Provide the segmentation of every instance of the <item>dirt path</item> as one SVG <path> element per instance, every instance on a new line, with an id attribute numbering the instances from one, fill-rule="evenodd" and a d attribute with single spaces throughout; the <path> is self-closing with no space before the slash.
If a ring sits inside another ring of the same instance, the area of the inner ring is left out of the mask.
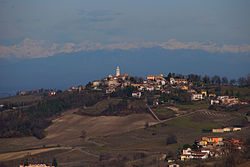
<path id="1" fill-rule="evenodd" d="M 2 161 L 6 161 L 16 159 L 22 158 L 28 155 L 33 155 L 41 153 L 50 151 L 54 150 L 63 149 L 71 149 L 71 147 L 57 147 L 53 148 L 44 148 L 40 149 L 28 150 L 15 152 L 5 153 L 0 154 L 0 162 Z"/>
<path id="2" fill-rule="evenodd" d="M 160 123 L 161 121 L 151 108 L 147 105 L 147 106 L 149 110 L 156 119 L 156 121 L 157 119 Z"/>
<path id="3" fill-rule="evenodd" d="M 190 115 L 194 113 L 203 111 L 207 111 L 208 110 L 203 110 L 203 109 L 190 112 L 189 112 L 186 114 L 179 115 L 175 117 L 169 118 L 164 120 L 160 120 L 153 110 L 147 105 L 148 108 L 156 120 L 160 122 L 156 123 L 155 123 L 152 125 L 160 123 L 174 119 Z M 175 110 L 173 111 L 179 111 L 179 109 L 177 108 L 170 108 Z"/>

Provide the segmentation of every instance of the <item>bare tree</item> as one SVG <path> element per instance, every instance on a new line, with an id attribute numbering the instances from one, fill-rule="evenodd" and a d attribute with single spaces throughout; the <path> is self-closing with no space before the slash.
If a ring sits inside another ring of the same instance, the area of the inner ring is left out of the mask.
<path id="1" fill-rule="evenodd" d="M 230 85 L 233 86 L 236 84 L 236 80 L 235 79 L 231 79 L 230 81 Z"/>
<path id="2" fill-rule="evenodd" d="M 210 84 L 210 77 L 206 75 L 203 77 L 203 82 L 206 84 Z"/>
<path id="3" fill-rule="evenodd" d="M 188 81 L 195 82 L 200 82 L 201 80 L 201 76 L 194 74 L 189 74 L 187 77 Z"/>
<path id="4" fill-rule="evenodd" d="M 212 84 L 216 84 L 220 85 L 221 83 L 221 81 L 220 76 L 216 75 L 214 77 L 213 75 L 211 82 L 212 80 Z"/>
<path id="5" fill-rule="evenodd" d="M 238 80 L 238 84 L 241 86 L 246 86 L 247 84 L 247 79 L 243 77 L 240 77 Z"/>
<path id="6" fill-rule="evenodd" d="M 228 81 L 227 77 L 222 77 L 222 85 L 225 85 L 223 86 L 228 85 Z"/>
<path id="7" fill-rule="evenodd" d="M 249 87 L 250 83 L 250 73 L 248 73 L 247 78 L 247 84 Z"/>

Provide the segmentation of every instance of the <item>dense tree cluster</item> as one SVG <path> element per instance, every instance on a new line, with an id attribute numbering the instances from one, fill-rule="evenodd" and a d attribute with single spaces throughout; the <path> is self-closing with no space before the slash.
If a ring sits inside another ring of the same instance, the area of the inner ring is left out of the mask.
<path id="1" fill-rule="evenodd" d="M 133 113 L 141 113 L 148 112 L 148 108 L 146 106 L 142 101 L 138 100 L 137 99 L 138 103 L 135 103 L 131 104 L 131 101 L 125 98 L 122 100 L 117 104 L 109 104 L 108 108 L 101 113 L 101 115 L 109 115 L 122 116 L 127 115 Z"/>
<path id="2" fill-rule="evenodd" d="M 171 94 L 167 94 L 165 93 L 161 94 L 160 98 L 159 99 L 160 102 L 169 102 L 173 101 L 181 104 L 191 104 L 191 98 L 190 96 L 186 91 L 178 89 L 175 89 Z"/>
<path id="3" fill-rule="evenodd" d="M 202 77 L 201 75 L 193 74 L 189 74 L 185 76 L 180 74 L 170 73 L 169 73 L 167 77 L 164 78 L 169 81 L 169 80 L 171 77 L 178 78 L 186 78 L 190 83 L 191 81 L 194 85 L 198 85 L 204 83 L 208 85 L 208 84 L 212 84 L 225 86 L 229 85 L 234 86 L 236 85 L 241 86 L 241 87 L 250 85 L 250 74 L 249 74 L 245 77 L 239 77 L 237 80 L 233 79 L 230 80 L 226 77 L 221 77 L 218 75 L 210 76 L 206 75 Z"/>
<path id="4" fill-rule="evenodd" d="M 132 92 L 138 91 L 136 87 L 130 86 L 128 86 L 124 88 L 120 88 L 111 94 L 111 97 L 123 97 L 121 98 L 131 97 L 132 96 Z"/>
<path id="5" fill-rule="evenodd" d="M 177 139 L 176 135 L 172 134 L 171 134 L 167 137 L 166 141 L 166 145 L 173 144 L 177 143 Z"/>
<path id="6" fill-rule="evenodd" d="M 77 93 L 63 94 L 58 97 L 49 97 L 45 100 L 40 102 L 25 109 L 21 109 L 12 111 L 13 112 L 7 111 L 0 112 L 0 137 L 8 137 L 27 136 L 32 135 L 38 137 L 36 138 L 41 138 L 45 137 L 44 129 L 49 126 L 51 122 L 50 118 L 60 113 L 64 110 L 81 106 L 90 106 L 96 103 L 103 98 L 103 94 L 99 92 L 85 92 L 83 93 Z"/>

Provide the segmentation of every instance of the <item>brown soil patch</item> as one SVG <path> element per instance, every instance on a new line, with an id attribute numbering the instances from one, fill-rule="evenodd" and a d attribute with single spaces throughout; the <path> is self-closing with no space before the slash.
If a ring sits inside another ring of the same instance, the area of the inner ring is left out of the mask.
<path id="1" fill-rule="evenodd" d="M 53 143 L 68 144 L 77 142 L 83 139 L 80 139 L 81 133 L 83 130 L 86 131 L 86 137 L 90 137 L 105 136 L 113 134 L 122 133 L 130 131 L 136 129 L 144 127 L 146 122 L 152 124 L 158 122 L 149 114 L 134 114 L 126 116 L 102 116 L 96 117 L 82 116 L 73 113 L 77 110 L 72 110 L 65 113 L 59 118 L 53 121 L 53 124 L 45 130 L 49 133 L 43 140 L 47 143 Z"/>

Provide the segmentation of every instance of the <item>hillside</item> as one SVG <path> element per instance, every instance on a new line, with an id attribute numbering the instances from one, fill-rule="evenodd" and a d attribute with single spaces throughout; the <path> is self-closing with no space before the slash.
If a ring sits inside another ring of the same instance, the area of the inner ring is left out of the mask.
<path id="1" fill-rule="evenodd" d="M 222 103 L 215 105 L 210 105 L 210 101 L 216 97 L 205 96 L 198 100 L 191 100 L 191 93 L 187 90 L 182 90 L 183 84 L 170 84 L 166 79 L 160 76 L 162 80 L 168 83 L 162 86 L 155 80 L 149 80 L 143 85 L 143 79 L 135 77 L 119 79 L 115 91 L 108 92 L 114 85 L 107 86 L 112 77 L 98 81 L 99 86 L 95 87 L 93 82 L 83 86 L 73 87 L 64 91 L 53 91 L 49 90 L 42 93 L 26 94 L 0 99 L 3 106 L 0 112 L 1 133 L 0 144 L 0 166 L 17 166 L 27 161 L 36 163 L 51 162 L 55 156 L 60 166 L 67 167 L 86 166 L 90 165 L 95 167 L 106 166 L 122 166 L 126 167 L 145 166 L 152 167 L 156 164 L 163 166 L 169 165 L 166 159 L 172 159 L 184 166 L 197 166 L 197 161 L 184 162 L 179 160 L 182 149 L 186 146 L 195 147 L 195 141 L 207 136 L 220 136 L 227 140 L 236 139 L 242 143 L 243 153 L 236 156 L 235 162 L 244 163 L 248 160 L 247 147 L 250 131 L 250 124 L 246 117 L 249 113 L 249 104 L 241 104 L 249 95 L 249 86 L 224 86 L 213 84 L 205 84 L 201 81 L 196 81 L 186 86 L 196 94 L 205 90 L 210 94 L 220 97 L 235 98 L 230 96 L 220 96 L 228 93 L 240 95 L 236 105 L 227 106 Z M 226 156 L 222 156 L 216 160 L 210 159 L 198 162 L 204 165 L 220 165 L 225 163 Z M 233 131 L 222 133 L 213 133 L 211 129 L 220 129 L 226 127 L 240 127 L 241 131 Z M 140 96 L 132 96 L 134 91 L 138 91 L 140 85 L 147 88 L 141 90 Z M 150 91 L 145 89 L 154 87 L 159 90 Z M 122 86 L 126 83 L 130 83 L 130 86 Z"/>
<path id="2" fill-rule="evenodd" d="M 60 166 L 78 166 L 90 164 L 97 166 L 104 164 L 110 166 L 116 166 L 118 162 L 114 160 L 120 157 L 120 163 L 127 166 L 144 163 L 150 165 L 158 157 L 163 153 L 175 152 L 185 144 L 190 144 L 196 139 L 205 136 L 213 135 L 215 134 L 202 132 L 202 129 L 215 128 L 223 127 L 224 123 L 233 119 L 237 119 L 239 115 L 235 113 L 218 113 L 214 111 L 204 110 L 187 111 L 182 115 L 168 119 L 161 123 L 157 121 L 149 114 L 134 114 L 126 116 L 88 116 L 73 114 L 78 110 L 69 110 L 53 121 L 53 123 L 46 130 L 47 136 L 40 140 L 33 137 L 0 139 L 0 149 L 3 153 L 0 156 L 0 162 L 4 160 L 6 164 L 18 164 L 26 158 L 35 160 L 39 160 L 39 156 L 48 161 L 52 161 L 52 157 L 56 157 L 59 162 Z M 250 131 L 249 123 L 241 132 L 223 134 L 224 137 L 231 137 L 246 138 Z M 166 145 L 166 139 L 173 134 L 177 136 L 177 144 Z M 21 150 L 27 150 L 32 154 L 27 157 L 27 152 Z M 159 161 L 160 164 L 164 165 L 165 161 Z M 144 123 L 148 123 L 147 127 Z"/>

